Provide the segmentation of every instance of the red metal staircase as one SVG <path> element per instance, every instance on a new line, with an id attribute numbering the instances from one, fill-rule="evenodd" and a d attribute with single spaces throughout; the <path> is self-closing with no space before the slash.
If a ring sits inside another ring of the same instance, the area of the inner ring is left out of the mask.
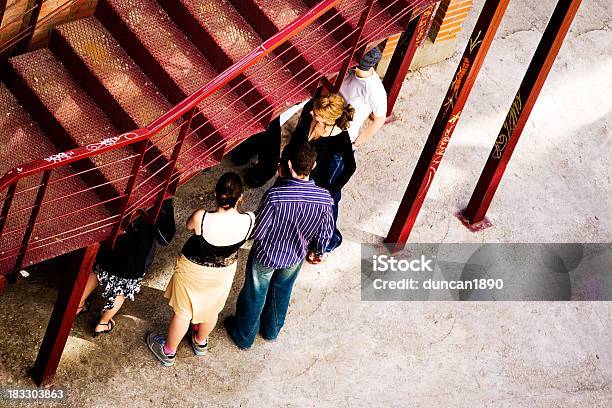
<path id="1" fill-rule="evenodd" d="M 203 169 L 217 165 L 221 157 L 250 135 L 265 129 L 269 121 L 289 106 L 312 96 L 325 77 L 324 84 L 333 85 L 333 75 L 356 63 L 368 45 L 403 31 L 434 0 L 288 0 L 99 0 L 95 15 L 57 27 L 52 35 L 49 47 L 10 58 L 0 88 L 0 174 L 5 174 L 0 180 L 0 275 L 106 239 L 113 241 L 131 219 L 144 211 L 154 219 L 164 198 L 172 196 L 178 186 Z"/>

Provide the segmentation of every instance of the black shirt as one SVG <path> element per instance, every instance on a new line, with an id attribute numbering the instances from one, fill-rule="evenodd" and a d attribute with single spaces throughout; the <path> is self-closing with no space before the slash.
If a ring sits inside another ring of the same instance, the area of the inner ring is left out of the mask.
<path id="1" fill-rule="evenodd" d="M 352 143 L 346 130 L 334 136 L 322 137 L 318 139 L 310 142 L 317 151 L 317 155 L 316 166 L 311 176 L 317 185 L 326 189 L 331 192 L 336 192 L 341 190 L 356 170 L 356 164 L 353 151 Z M 312 101 L 309 101 L 304 107 L 301 116 L 287 148 L 291 148 L 298 144 L 307 142 L 311 126 L 312 116 L 309 114 L 312 109 Z M 342 156 L 343 168 L 341 172 L 333 178 L 331 172 L 333 168 L 334 155 Z"/>
<path id="2" fill-rule="evenodd" d="M 162 245 L 168 245 L 175 233 L 174 211 L 171 198 L 163 203 L 156 224 L 149 224 L 141 217 L 128 226 L 126 233 L 118 237 L 114 248 L 102 247 L 96 259 L 96 263 L 109 274 L 126 279 L 135 279 L 143 277 L 154 256 L 156 241 Z"/>

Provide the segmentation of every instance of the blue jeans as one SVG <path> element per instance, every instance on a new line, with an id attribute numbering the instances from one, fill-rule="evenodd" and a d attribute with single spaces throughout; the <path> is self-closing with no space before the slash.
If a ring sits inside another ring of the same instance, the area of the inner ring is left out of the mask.
<path id="1" fill-rule="evenodd" d="M 341 198 L 341 191 L 329 191 L 334 202 L 333 205 L 332 210 L 334 222 L 334 231 L 329 243 L 324 252 L 330 252 L 337 248 L 342 242 L 342 236 L 337 227 L 337 222 L 339 211 L 339 202 Z M 334 154 L 331 161 L 329 163 L 329 178 L 328 182 L 331 184 L 341 173 L 344 168 L 343 160 L 341 154 Z"/>
<path id="2" fill-rule="evenodd" d="M 267 340 L 275 340 L 284 324 L 293 286 L 302 265 L 303 260 L 293 266 L 282 269 L 276 269 L 264 266 L 256 260 L 252 249 L 249 256 L 245 273 L 245 282 L 237 301 L 235 317 L 229 331 L 235 343 L 241 348 L 251 348 L 260 327 L 262 336 Z"/>

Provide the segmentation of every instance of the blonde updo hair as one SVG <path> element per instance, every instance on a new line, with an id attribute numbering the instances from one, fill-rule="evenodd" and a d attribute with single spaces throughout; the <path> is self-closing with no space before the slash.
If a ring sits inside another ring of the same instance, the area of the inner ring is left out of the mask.
<path id="1" fill-rule="evenodd" d="M 349 122 L 353 120 L 355 110 L 350 104 L 346 106 L 344 97 L 337 94 L 330 94 L 313 98 L 313 113 L 322 118 L 327 123 L 333 123 L 341 129 L 346 131 L 349 127 Z"/>

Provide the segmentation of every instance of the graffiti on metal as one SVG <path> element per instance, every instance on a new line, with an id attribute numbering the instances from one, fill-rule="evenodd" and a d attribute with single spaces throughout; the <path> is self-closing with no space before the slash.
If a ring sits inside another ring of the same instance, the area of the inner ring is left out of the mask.
<path id="1" fill-rule="evenodd" d="M 129 132 L 121 135 L 112 137 L 106 138 L 98 142 L 86 145 L 86 149 L 89 151 L 97 151 L 102 148 L 107 147 L 113 146 L 122 141 L 128 141 L 137 137 L 138 135 L 133 132 Z"/>
<path id="2" fill-rule="evenodd" d="M 433 12 L 434 5 L 430 6 L 423 12 L 418 24 L 417 31 L 416 44 L 420 45 L 424 38 L 427 31 L 427 29 L 431 22 L 429 18 Z"/>
<path id="3" fill-rule="evenodd" d="M 49 163 L 59 163 L 65 160 L 69 159 L 74 155 L 74 151 L 68 151 L 66 152 L 61 152 L 50 156 L 44 159 L 46 161 Z"/>
<path id="4" fill-rule="evenodd" d="M 480 39 L 481 31 L 480 29 L 474 38 L 470 38 L 469 42 L 469 46 L 470 54 L 472 54 L 475 48 L 482 43 L 482 39 Z"/>
<path id="5" fill-rule="evenodd" d="M 430 166 L 428 170 L 426 183 L 419 193 L 419 197 L 423 196 L 429 187 L 434 177 L 438 167 L 447 148 L 452 134 L 461 114 L 461 111 L 459 111 L 449 119 L 442 137 L 436 149 L 435 155 L 431 162 Z"/>
<path id="6" fill-rule="evenodd" d="M 499 160 L 508 143 L 510 136 L 515 128 L 523 108 L 522 102 L 520 94 L 517 94 L 512 104 L 509 112 L 505 120 L 501 130 L 495 142 L 491 157 Z"/>

